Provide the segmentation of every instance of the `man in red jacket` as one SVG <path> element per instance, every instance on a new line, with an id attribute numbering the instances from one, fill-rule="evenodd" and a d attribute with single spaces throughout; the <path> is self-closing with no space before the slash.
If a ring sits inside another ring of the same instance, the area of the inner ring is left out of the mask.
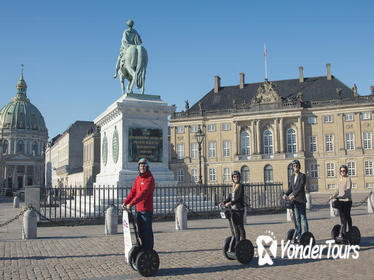
<path id="1" fill-rule="evenodd" d="M 136 213 L 135 217 L 138 228 L 139 236 L 142 242 L 143 249 L 147 249 L 152 250 L 154 245 L 153 231 L 152 228 L 153 204 L 153 195 L 155 184 L 152 174 L 149 169 L 149 164 L 147 159 L 141 158 L 138 162 L 138 169 L 139 171 L 132 188 L 129 194 L 123 203 L 121 207 L 130 210 L 132 206 L 136 205 Z"/>

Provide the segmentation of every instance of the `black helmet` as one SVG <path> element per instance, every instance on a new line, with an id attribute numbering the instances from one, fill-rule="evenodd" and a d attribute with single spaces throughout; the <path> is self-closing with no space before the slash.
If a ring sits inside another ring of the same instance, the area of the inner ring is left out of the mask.
<path id="1" fill-rule="evenodd" d="M 292 166 L 295 165 L 297 165 L 300 169 L 301 167 L 301 165 L 299 160 L 293 160 L 292 162 Z"/>
<path id="2" fill-rule="evenodd" d="M 232 172 L 232 179 L 234 175 L 238 175 L 239 176 L 239 180 L 240 182 L 241 175 L 239 171 L 236 170 Z"/>
<path id="3" fill-rule="evenodd" d="M 339 173 L 341 169 L 345 169 L 347 175 L 348 173 L 348 169 L 347 165 L 341 165 L 339 169 Z"/>

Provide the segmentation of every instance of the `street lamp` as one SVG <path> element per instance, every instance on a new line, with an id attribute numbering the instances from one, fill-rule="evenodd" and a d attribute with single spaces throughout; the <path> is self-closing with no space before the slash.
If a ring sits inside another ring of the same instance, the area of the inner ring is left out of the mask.
<path id="1" fill-rule="evenodd" d="M 205 133 L 202 130 L 200 125 L 199 124 L 198 130 L 195 135 L 195 137 L 198 143 L 199 155 L 199 184 L 202 184 L 202 178 L 201 157 L 201 146 L 203 141 L 205 137 Z"/>

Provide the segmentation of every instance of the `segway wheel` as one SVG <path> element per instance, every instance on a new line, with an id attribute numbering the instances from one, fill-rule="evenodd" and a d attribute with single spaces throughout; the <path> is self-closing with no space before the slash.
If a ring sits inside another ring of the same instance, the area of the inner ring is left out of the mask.
<path id="1" fill-rule="evenodd" d="M 312 246 L 316 245 L 315 244 L 315 240 L 314 235 L 310 232 L 304 232 L 301 236 L 300 240 L 300 244 L 304 246 L 308 245 L 310 244 L 310 240 L 312 240 Z"/>
<path id="2" fill-rule="evenodd" d="M 230 236 L 231 237 L 227 237 L 224 242 L 223 253 L 226 258 L 230 260 L 234 260 L 233 256 L 227 252 L 229 251 L 229 250 L 232 237 Z M 235 243 L 235 238 L 234 241 Z"/>
<path id="3" fill-rule="evenodd" d="M 347 238 L 351 245 L 357 245 L 359 244 L 361 239 L 361 235 L 359 230 L 358 227 L 354 226 L 353 226 L 351 231 L 348 232 L 347 237 Z"/>
<path id="4" fill-rule="evenodd" d="M 140 248 L 139 246 L 133 246 L 130 251 L 129 254 L 129 264 L 132 269 L 136 271 L 138 270 L 136 264 L 136 259 L 139 252 Z"/>
<path id="5" fill-rule="evenodd" d="M 286 238 L 286 242 L 288 240 L 292 241 L 295 231 L 295 229 L 290 229 L 287 233 Z"/>
<path id="6" fill-rule="evenodd" d="M 238 261 L 243 264 L 248 264 L 252 260 L 254 253 L 254 248 L 252 243 L 250 240 L 244 239 L 246 240 L 241 240 L 239 243 L 236 247 L 236 256 Z"/>
<path id="7" fill-rule="evenodd" d="M 140 274 L 145 277 L 154 276 L 157 272 L 159 268 L 159 264 L 160 264 L 158 253 L 154 250 L 149 250 L 145 251 L 141 250 L 138 254 L 137 258 L 136 259 L 136 265 Z"/>
<path id="8" fill-rule="evenodd" d="M 339 235 L 340 230 L 341 226 L 342 225 L 337 224 L 335 225 L 334 226 L 331 231 L 331 238 L 335 240 L 335 243 L 339 243 L 339 240 L 338 242 L 337 238 Z"/>

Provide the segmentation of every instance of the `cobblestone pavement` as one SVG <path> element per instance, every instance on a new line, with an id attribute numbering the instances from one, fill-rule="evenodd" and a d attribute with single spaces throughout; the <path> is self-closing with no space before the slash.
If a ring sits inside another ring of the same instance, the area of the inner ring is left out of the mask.
<path id="1" fill-rule="evenodd" d="M 360 228 L 362 237 L 359 259 L 327 259 L 326 254 L 315 260 L 301 260 L 281 259 L 279 243 L 292 224 L 286 222 L 286 214 L 248 216 L 246 228 L 247 236 L 255 246 L 256 237 L 269 231 L 273 232 L 278 242 L 278 253 L 273 266 L 259 266 L 256 256 L 249 265 L 242 265 L 237 262 L 225 259 L 222 253 L 222 244 L 225 237 L 230 235 L 227 220 L 220 219 L 200 220 L 192 220 L 188 222 L 188 230 L 175 233 L 174 222 L 162 222 L 154 223 L 155 247 L 160 257 L 160 269 L 155 279 L 324 279 L 340 279 L 350 276 L 354 279 L 374 279 L 374 214 L 367 214 L 366 205 L 353 209 L 353 223 Z M 0 279 L 137 279 L 142 277 L 124 262 L 122 229 L 117 235 L 104 236 L 104 225 L 96 225 L 72 227 L 38 227 L 38 240 L 21 240 L 20 220 L 5 227 L 0 228 Z M 323 244 L 330 236 L 330 231 L 333 225 L 339 222 L 339 217 L 329 218 L 329 207 L 321 203 L 328 201 L 326 195 L 316 195 L 314 202 L 319 204 L 313 210 L 308 212 L 309 227 L 316 237 L 318 244 Z M 0 223 L 16 215 L 21 209 L 13 209 L 10 201 L 1 201 L 0 206 Z M 367 194 L 354 194 L 354 200 L 359 201 Z"/>

